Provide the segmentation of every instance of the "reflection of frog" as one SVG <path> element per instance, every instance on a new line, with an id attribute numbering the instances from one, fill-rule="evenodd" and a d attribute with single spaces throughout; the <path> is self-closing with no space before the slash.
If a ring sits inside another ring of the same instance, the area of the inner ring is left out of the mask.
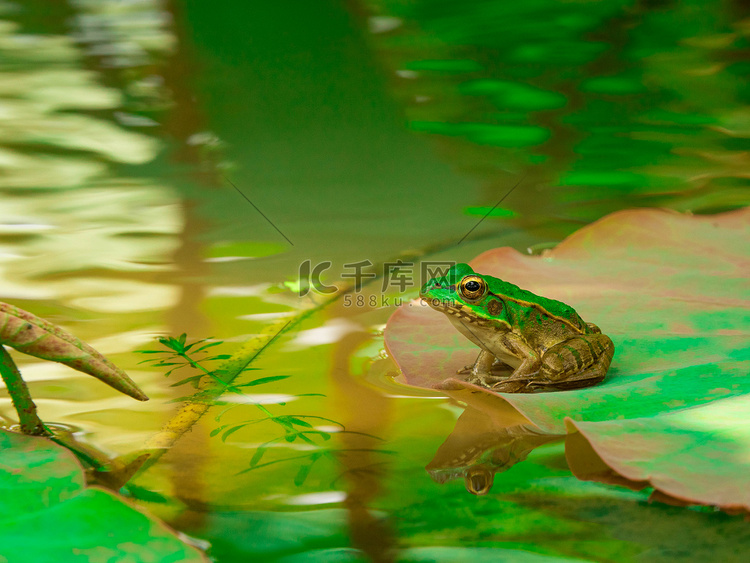
<path id="1" fill-rule="evenodd" d="M 542 434 L 529 427 L 514 424 L 513 420 L 507 421 L 503 418 L 503 413 L 499 410 L 491 416 L 472 407 L 467 407 L 458 420 L 455 428 L 438 450 L 426 469 L 435 482 L 443 484 L 454 479 L 463 479 L 467 491 L 477 495 L 487 494 L 492 487 L 496 473 L 506 471 L 516 464 L 524 460 L 534 448 L 555 440 L 561 440 L 561 436 Z"/>
<path id="2" fill-rule="evenodd" d="M 604 378 L 614 353 L 614 344 L 593 323 L 585 323 L 571 307 L 558 301 L 538 296 L 494 277 L 477 274 L 466 264 L 456 264 L 442 277 L 433 278 L 423 286 L 420 295 L 432 308 L 445 313 L 457 330 L 482 349 L 474 365 L 466 368 L 469 372 L 468 382 L 487 387 L 497 391 L 528 392 L 537 389 L 569 389 L 593 385 Z M 492 368 L 507 365 L 515 369 L 509 378 L 492 374 Z"/>
<path id="3" fill-rule="evenodd" d="M 488 494 L 493 485 L 495 473 L 505 471 L 514 465 L 526 459 L 531 450 L 540 445 L 561 438 L 554 436 L 547 436 L 534 434 L 519 427 L 503 431 L 499 431 L 487 437 L 485 442 L 480 441 L 463 451 L 455 452 L 455 457 L 446 459 L 434 459 L 426 468 L 434 481 L 441 484 L 456 478 L 463 478 L 467 491 L 476 495 Z"/>

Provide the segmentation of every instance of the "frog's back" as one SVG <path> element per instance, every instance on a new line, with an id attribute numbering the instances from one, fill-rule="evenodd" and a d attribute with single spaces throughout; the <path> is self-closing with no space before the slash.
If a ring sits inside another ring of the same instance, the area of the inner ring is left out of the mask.
<path id="1" fill-rule="evenodd" d="M 499 297 L 509 299 L 518 303 L 523 306 L 534 307 L 546 313 L 567 323 L 582 333 L 586 333 L 589 331 L 587 325 L 572 307 L 560 301 L 544 297 L 523 289 L 511 283 L 495 278 L 484 277 L 489 280 L 489 291 Z"/>

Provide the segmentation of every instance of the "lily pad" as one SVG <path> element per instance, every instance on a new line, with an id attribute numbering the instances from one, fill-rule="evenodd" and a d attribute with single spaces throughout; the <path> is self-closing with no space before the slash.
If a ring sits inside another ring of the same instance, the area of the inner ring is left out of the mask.
<path id="1" fill-rule="evenodd" d="M 102 488 L 85 486 L 82 469 L 71 452 L 46 439 L 0 430 L 0 549 L 0 561 L 11 563 L 54 561 L 60 563 L 98 561 L 140 562 L 206 562 L 203 554 L 179 540 L 175 533 L 162 523 L 135 508 L 116 495 Z"/>
<path id="2" fill-rule="evenodd" d="M 750 485 L 750 460 L 727 454 L 727 449 L 750 451 L 750 431 L 743 431 L 742 409 L 724 409 L 722 405 L 745 398 L 750 392 L 750 284 L 746 281 L 750 268 L 747 241 L 750 236 L 750 208 L 714 216 L 687 216 L 663 210 L 620 211 L 584 228 L 541 257 L 523 255 L 508 247 L 485 252 L 470 263 L 476 271 L 498 277 L 534 292 L 572 305 L 586 321 L 594 322 L 614 340 L 616 353 L 605 382 L 587 389 L 525 395 L 497 393 L 456 380 L 456 370 L 473 361 L 478 349 L 457 333 L 444 316 L 415 301 L 399 308 L 390 319 L 384 336 L 387 348 L 401 369 L 404 383 L 433 389 L 448 380 L 464 389 L 445 392 L 483 410 L 514 408 L 520 420 L 550 435 L 581 431 L 606 466 L 624 482 L 641 481 L 670 496 L 692 502 L 750 510 L 750 496 L 738 494 Z M 604 473 L 577 471 L 578 475 L 605 480 Z M 680 457 L 664 455 L 666 443 L 679 450 Z M 707 417 L 703 408 L 725 413 L 727 418 Z M 722 492 L 700 484 L 721 481 Z M 574 468 L 577 455 L 569 450 L 569 462 Z M 688 470 L 676 471 L 677 458 Z"/>
<path id="3" fill-rule="evenodd" d="M 650 485 L 660 492 L 657 498 L 674 504 L 685 503 L 715 504 L 730 512 L 745 512 L 750 506 L 750 491 L 748 475 L 750 468 L 750 419 L 746 416 L 750 409 L 750 395 L 723 399 L 701 407 L 677 412 L 652 418 L 642 418 L 625 421 L 597 422 L 569 421 L 569 434 L 566 444 L 566 455 L 573 473 L 580 479 L 619 484 L 638 490 Z M 738 475 L 738 471 L 745 471 L 743 476 Z"/>

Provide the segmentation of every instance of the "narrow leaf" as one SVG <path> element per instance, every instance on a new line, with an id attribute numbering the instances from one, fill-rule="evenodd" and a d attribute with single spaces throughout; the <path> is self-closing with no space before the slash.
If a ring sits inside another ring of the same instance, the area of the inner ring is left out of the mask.
<path id="1" fill-rule="evenodd" d="M 300 486 L 304 483 L 311 470 L 313 466 L 322 455 L 321 453 L 315 453 L 310 456 L 310 463 L 306 466 L 301 467 L 294 481 L 295 485 Z"/>
<path id="2" fill-rule="evenodd" d="M 288 375 L 283 375 L 281 376 L 272 376 L 260 378 L 247 383 L 241 384 L 236 387 L 249 387 L 263 384 L 281 380 L 291 377 Z"/>
<path id="3" fill-rule="evenodd" d="M 267 450 L 267 446 L 261 446 L 256 449 L 255 453 L 250 461 L 250 466 L 255 467 L 260 461 L 264 455 Z"/>
<path id="4" fill-rule="evenodd" d="M 293 424 L 295 424 L 308 428 L 312 428 L 312 425 L 305 421 L 295 417 L 291 416 L 287 416 L 286 419 Z"/>
<path id="5" fill-rule="evenodd" d="M 185 383 L 192 382 L 196 384 L 203 378 L 203 375 L 198 375 L 196 376 L 192 376 L 171 384 L 170 387 L 176 387 L 185 384 Z"/>
<path id="6" fill-rule="evenodd" d="M 309 457 L 308 453 L 303 455 L 295 456 L 287 458 L 276 460 L 262 464 L 257 465 L 254 467 L 250 467 L 239 472 L 235 475 L 243 474 L 253 470 L 272 465 L 278 463 L 295 460 L 297 459 L 301 459 Z"/>
<path id="7" fill-rule="evenodd" d="M 246 426 L 247 425 L 243 423 L 243 424 L 238 425 L 231 428 L 225 431 L 221 438 L 222 442 L 225 442 L 228 437 L 235 432 Z"/>
<path id="8" fill-rule="evenodd" d="M 296 486 L 300 486 L 304 483 L 307 478 L 312 467 L 313 463 L 309 463 L 301 466 L 297 474 L 294 479 L 294 483 Z"/>
<path id="9" fill-rule="evenodd" d="M 196 353 L 203 351 L 208 348 L 211 347 L 219 345 L 223 343 L 223 341 L 214 341 L 216 342 L 211 342 L 204 345 L 198 348 L 193 352 Z"/>
<path id="10" fill-rule="evenodd" d="M 214 437 L 222 431 L 228 425 L 223 425 L 213 429 L 210 433 L 210 437 Z"/>
<path id="11" fill-rule="evenodd" d="M 319 416 L 311 415 L 300 415 L 294 414 L 296 415 L 286 415 L 287 417 L 291 417 L 303 419 L 313 419 L 322 420 L 341 427 L 343 431 L 346 427 L 341 423 L 331 419 Z"/>

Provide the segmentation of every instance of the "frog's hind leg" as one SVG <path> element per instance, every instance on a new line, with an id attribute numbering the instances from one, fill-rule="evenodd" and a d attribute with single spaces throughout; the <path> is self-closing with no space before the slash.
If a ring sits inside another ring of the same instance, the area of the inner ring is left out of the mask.
<path id="1" fill-rule="evenodd" d="M 542 358 L 542 364 L 538 377 L 530 382 L 530 386 L 537 389 L 541 388 L 558 389 L 572 389 L 593 385 L 603 380 L 611 362 L 614 352 L 614 346 L 610 338 L 600 333 L 594 333 L 575 337 L 552 347 L 546 351 Z"/>
<path id="2" fill-rule="evenodd" d="M 602 381 L 606 374 L 607 370 L 602 364 L 610 362 L 608 361 L 601 360 L 589 368 L 580 373 L 570 376 L 566 379 L 559 381 L 539 380 L 541 379 L 529 381 L 528 390 L 532 391 L 543 390 L 566 390 L 575 389 L 592 386 Z"/>

